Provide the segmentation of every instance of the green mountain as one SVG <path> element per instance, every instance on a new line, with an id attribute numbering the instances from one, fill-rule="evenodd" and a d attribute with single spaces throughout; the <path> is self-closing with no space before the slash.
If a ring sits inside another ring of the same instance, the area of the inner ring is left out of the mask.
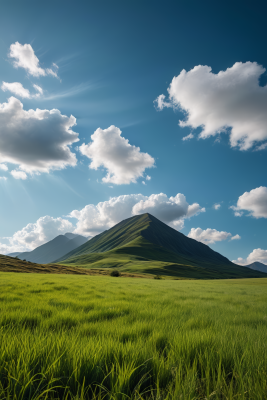
<path id="1" fill-rule="evenodd" d="M 10 256 L 17 256 L 19 259 L 41 264 L 46 264 L 51 262 L 55 259 L 63 256 L 86 242 L 88 239 L 80 235 L 76 235 L 71 233 L 67 233 L 64 235 L 59 235 L 52 240 L 38 247 L 32 251 L 28 252 L 18 253 L 11 253 Z"/>
<path id="2" fill-rule="evenodd" d="M 156 274 L 182 278 L 209 279 L 251 277 L 264 277 L 263 273 L 239 266 L 234 264 L 220 254 L 214 251 L 207 246 L 186 236 L 165 224 L 150 214 L 144 214 L 124 220 L 110 229 L 98 235 L 54 262 L 63 264 L 88 268 L 117 268 L 124 272 Z"/>

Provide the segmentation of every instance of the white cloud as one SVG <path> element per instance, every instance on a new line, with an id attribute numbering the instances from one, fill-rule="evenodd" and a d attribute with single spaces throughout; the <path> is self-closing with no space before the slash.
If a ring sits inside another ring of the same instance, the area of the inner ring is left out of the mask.
<path id="1" fill-rule="evenodd" d="M 78 220 L 75 232 L 87 236 L 93 236 L 110 228 L 122 220 L 132 217 L 132 212 L 133 206 L 141 200 L 147 198 L 140 194 L 133 194 L 131 195 L 124 195 L 117 197 L 110 198 L 108 201 L 98 203 L 97 205 L 90 204 L 85 206 L 81 211 L 73 210 L 69 216 Z"/>
<path id="2" fill-rule="evenodd" d="M 0 243 L 0 252 L 6 254 L 13 252 L 20 251 L 30 251 L 43 244 L 51 240 L 57 236 L 64 233 L 73 231 L 73 226 L 71 222 L 65 219 L 59 218 L 53 218 L 49 216 L 45 216 L 38 219 L 35 223 L 31 223 L 22 229 L 16 232 L 12 237 L 8 238 L 9 242 L 8 244 Z"/>
<path id="3" fill-rule="evenodd" d="M 43 92 L 42 88 L 39 86 L 34 84 L 33 87 L 39 92 L 36 94 L 31 94 L 29 90 L 24 88 L 22 84 L 18 82 L 9 83 L 7 82 L 2 82 L 1 90 L 2 89 L 5 93 L 5 91 L 9 91 L 17 96 L 21 97 L 22 98 L 27 98 L 29 99 L 34 98 L 38 98 Z"/>
<path id="4" fill-rule="evenodd" d="M 146 182 L 144 181 L 141 182 L 143 183 L 141 184 L 146 185 Z"/>
<path id="5" fill-rule="evenodd" d="M 151 176 L 147 175 L 146 176 L 146 180 L 150 181 L 151 180 Z"/>
<path id="6" fill-rule="evenodd" d="M 10 172 L 12 176 L 16 179 L 26 180 L 27 178 L 27 174 L 23 171 L 17 170 L 13 170 Z"/>
<path id="7" fill-rule="evenodd" d="M 194 138 L 194 136 L 191 132 L 190 134 L 182 138 L 183 141 L 186 141 Z"/>
<path id="8" fill-rule="evenodd" d="M 166 107 L 168 108 L 172 108 L 173 106 L 174 105 L 165 101 L 166 96 L 162 94 L 158 96 L 154 101 L 154 103 L 157 109 L 161 111 L 162 110 L 164 110 L 162 109 Z"/>
<path id="9" fill-rule="evenodd" d="M 0 177 L 0 180 L 2 180 L 6 181 L 8 179 L 5 177 Z"/>
<path id="10" fill-rule="evenodd" d="M 31 98 L 31 95 L 28 89 L 25 89 L 22 84 L 18 82 L 8 83 L 3 81 L 2 84 L 1 88 L 5 93 L 5 91 L 9 91 L 20 97 L 25 98 Z"/>
<path id="11" fill-rule="evenodd" d="M 237 235 L 231 237 L 231 240 L 240 240 L 241 238 L 241 236 L 237 234 Z"/>
<path id="12" fill-rule="evenodd" d="M 41 68 L 39 64 L 39 60 L 35 54 L 33 49 L 30 44 L 21 45 L 18 41 L 10 46 L 10 50 L 9 57 L 14 59 L 13 64 L 15 68 L 19 68 L 19 67 L 23 68 L 31 75 L 36 77 L 43 76 L 49 74 L 57 77 L 57 67 L 55 70 L 49 69 L 45 69 Z M 53 64 L 54 67 L 57 64 Z"/>
<path id="13" fill-rule="evenodd" d="M 161 193 L 159 194 L 153 194 L 150 196 L 140 200 L 137 204 L 133 205 L 132 214 L 135 215 L 146 213 L 150 213 L 165 223 L 166 223 L 177 229 L 182 229 L 184 222 L 184 218 L 189 218 L 200 213 L 201 212 L 205 212 L 205 209 L 200 207 L 199 204 L 195 203 L 191 205 L 188 204 L 184 195 L 180 193 L 173 197 L 168 198 L 166 194 Z"/>
<path id="14" fill-rule="evenodd" d="M 61 169 L 67 166 L 75 166 L 77 161 L 75 154 L 71 152 L 69 146 L 78 141 L 78 134 L 70 130 L 76 123 L 76 119 L 72 116 L 68 117 L 61 114 L 59 110 L 41 110 L 39 109 L 27 111 L 23 109 L 23 104 L 17 99 L 11 96 L 6 103 L 0 104 L 0 163 L 12 163 L 18 165 L 20 170 L 29 173 L 48 172 L 54 169 Z"/>
<path id="15" fill-rule="evenodd" d="M 232 236 L 231 233 L 230 233 L 223 231 L 218 231 L 215 229 L 207 228 L 209 229 L 203 230 L 200 228 L 191 228 L 190 233 L 189 231 L 188 237 L 196 240 L 208 245 L 219 241 L 223 241 L 228 239 Z M 234 237 L 236 240 L 238 235 L 237 235 Z"/>
<path id="16" fill-rule="evenodd" d="M 242 195 L 239 198 L 236 206 L 229 207 L 234 210 L 236 216 L 242 216 L 244 211 L 248 211 L 250 216 L 257 218 L 267 218 L 267 187 L 262 187 L 254 189 L 249 192 L 246 192 Z"/>
<path id="17" fill-rule="evenodd" d="M 267 250 L 264 250 L 259 248 L 253 250 L 246 259 L 244 259 L 240 257 L 236 260 L 234 260 L 231 262 L 241 265 L 248 265 L 255 262 L 260 262 L 266 265 L 267 265 Z"/>
<path id="18" fill-rule="evenodd" d="M 213 206 L 213 207 L 215 210 L 219 210 L 221 206 L 221 204 L 217 203 L 216 202 Z"/>
<path id="19" fill-rule="evenodd" d="M 88 144 L 83 144 L 79 148 L 81 153 L 92 160 L 89 167 L 96 170 L 102 166 L 107 169 L 107 175 L 101 180 L 106 183 L 121 184 L 128 184 L 136 181 L 139 177 L 143 177 L 143 174 L 146 168 L 150 168 L 154 166 L 155 160 L 147 153 L 140 152 L 140 148 L 129 144 L 128 140 L 122 137 L 120 129 L 112 125 L 107 129 L 103 130 L 98 128 L 91 137 L 92 141 Z"/>
<path id="20" fill-rule="evenodd" d="M 148 196 L 144 196 L 140 194 L 126 195 L 112 198 L 105 202 L 101 202 L 96 205 L 91 204 L 84 207 L 81 211 L 73 210 L 69 216 L 78 220 L 75 232 L 87 236 L 93 236 L 105 230 L 110 228 L 122 220 L 143 213 L 150 213 L 162 221 L 179 230 L 183 228 L 184 220 L 200 213 L 206 211 L 196 203 L 189 205 L 186 201 L 184 195 L 178 194 L 174 197 L 168 198 L 164 193 Z"/>
<path id="21" fill-rule="evenodd" d="M 4 171 L 8 171 L 8 167 L 4 164 L 0 164 L 0 169 Z"/>
<path id="22" fill-rule="evenodd" d="M 169 102 L 165 102 L 165 95 L 160 95 L 157 99 L 158 109 L 162 110 L 165 107 L 179 108 L 186 113 L 186 119 L 178 122 L 181 127 L 190 127 L 194 129 L 202 126 L 202 131 L 199 137 L 204 139 L 211 136 L 215 136 L 223 132 L 229 132 L 230 136 L 230 143 L 233 148 L 237 146 L 242 150 L 247 150 L 257 143 L 264 142 L 267 140 L 267 86 L 263 87 L 259 86 L 259 78 L 266 70 L 255 62 L 248 62 L 244 63 L 238 62 L 225 71 L 221 71 L 217 74 L 212 73 L 211 67 L 199 65 L 188 71 L 182 70 L 178 76 L 174 77 L 168 89 L 169 97 Z M 266 143 L 263 143 L 258 149 L 266 147 Z"/>
<path id="23" fill-rule="evenodd" d="M 36 91 L 38 91 L 41 96 L 43 93 L 43 89 L 39 86 L 35 84 L 33 84 L 33 88 L 34 87 Z"/>

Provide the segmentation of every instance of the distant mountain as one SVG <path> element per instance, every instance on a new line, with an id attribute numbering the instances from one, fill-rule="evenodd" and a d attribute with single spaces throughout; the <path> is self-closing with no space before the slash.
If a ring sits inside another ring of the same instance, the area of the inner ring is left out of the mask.
<path id="1" fill-rule="evenodd" d="M 6 255 L 12 257 L 16 257 L 21 253 L 19 252 L 14 252 Z"/>
<path id="2" fill-rule="evenodd" d="M 259 262 L 255 262 L 253 263 L 245 266 L 247 267 L 254 270 L 260 271 L 266 273 L 267 273 L 267 265 L 264 264 Z"/>
<path id="3" fill-rule="evenodd" d="M 206 279 L 213 278 L 260 277 L 264 274 L 234 264 L 225 257 L 209 248 L 208 246 L 186 236 L 165 224 L 150 214 L 144 214 L 124 220 L 110 229 L 96 236 L 77 248 L 54 261 L 67 265 L 71 264 L 87 268 L 120 268 L 121 271 L 157 274 L 181 277 Z"/>
<path id="4" fill-rule="evenodd" d="M 73 250 L 86 242 L 88 239 L 80 235 L 76 235 L 71 233 L 67 233 L 64 235 L 60 235 L 48 242 L 38 247 L 32 251 L 20 253 L 17 255 L 19 259 L 33 262 L 43 264 L 50 263 L 56 259 L 63 256 L 67 253 Z"/>

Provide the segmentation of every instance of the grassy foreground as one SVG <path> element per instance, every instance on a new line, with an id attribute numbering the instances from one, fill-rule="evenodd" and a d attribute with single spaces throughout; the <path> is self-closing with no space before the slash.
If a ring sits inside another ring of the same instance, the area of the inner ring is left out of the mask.
<path id="1" fill-rule="evenodd" d="M 266 399 L 267 387 L 267 279 L 191 281 L 173 280 L 153 280 L 89 276 L 0 273 L 0 399 L 119 399 L 184 399 Z"/>

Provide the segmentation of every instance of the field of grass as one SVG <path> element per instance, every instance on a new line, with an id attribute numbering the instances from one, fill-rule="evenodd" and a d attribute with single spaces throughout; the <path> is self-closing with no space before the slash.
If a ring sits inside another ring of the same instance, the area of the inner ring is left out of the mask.
<path id="1" fill-rule="evenodd" d="M 196 281 L 117 278 L 107 276 L 23 274 L 6 273 L 0 272 L 0 399 L 20 400 L 55 399 L 73 400 L 92 399 L 152 399 L 156 400 L 175 399 L 189 400 L 198 399 L 266 399 L 267 385 L 267 279 L 222 280 Z"/>

